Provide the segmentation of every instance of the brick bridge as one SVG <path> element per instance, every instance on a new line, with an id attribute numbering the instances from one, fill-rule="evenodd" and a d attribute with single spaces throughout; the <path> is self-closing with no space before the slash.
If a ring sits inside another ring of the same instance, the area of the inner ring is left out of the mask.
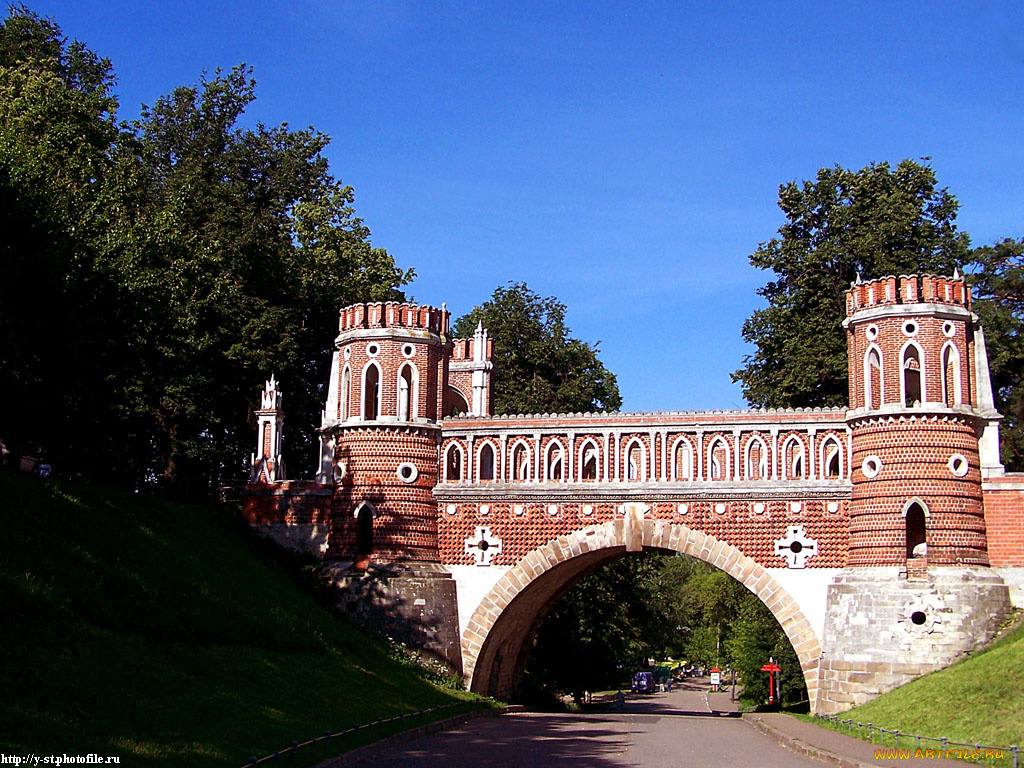
<path id="1" fill-rule="evenodd" d="M 491 344 L 481 327 L 472 339 L 452 340 L 446 310 L 398 303 L 359 305 L 343 309 L 320 434 L 322 450 L 316 481 L 285 481 L 279 454 L 282 414 L 276 381 L 268 382 L 258 414 L 260 432 L 244 509 L 252 524 L 286 544 L 320 553 L 351 609 L 393 631 L 414 628 L 413 638 L 463 672 L 475 692 L 514 697 L 534 634 L 549 609 L 580 576 L 627 552 L 649 549 L 690 554 L 725 571 L 757 595 L 780 622 L 799 658 L 814 709 L 838 712 L 937 667 L 989 638 L 1012 603 L 1024 603 L 1024 476 L 1004 473 L 998 457 L 998 416 L 993 407 L 983 336 L 963 279 L 905 275 L 852 286 L 846 299 L 851 401 L 848 409 L 491 416 Z"/>

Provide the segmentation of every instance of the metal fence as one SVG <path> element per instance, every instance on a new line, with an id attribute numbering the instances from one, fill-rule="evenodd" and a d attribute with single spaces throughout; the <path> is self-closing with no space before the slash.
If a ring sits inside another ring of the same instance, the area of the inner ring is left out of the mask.
<path id="1" fill-rule="evenodd" d="M 329 758 L 331 741 L 369 728 L 409 719 L 462 705 L 467 702 L 455 702 L 450 704 L 442 705 L 419 711 L 376 720 L 367 723 L 355 724 L 350 728 L 333 733 L 328 731 L 324 735 L 302 742 L 292 741 L 290 746 L 262 757 L 250 757 L 248 762 L 240 768 L 246 768 L 266 764 L 276 767 L 294 765 L 299 750 L 310 749 L 309 757 Z"/>
<path id="2" fill-rule="evenodd" d="M 902 733 L 897 729 L 889 729 L 869 723 L 858 722 L 851 719 L 843 719 L 833 715 L 815 715 L 819 719 L 823 719 L 835 724 L 841 728 L 845 727 L 849 733 L 876 743 L 875 738 L 877 732 L 880 746 L 899 750 L 904 747 L 909 749 L 935 752 L 932 756 L 995 762 L 999 760 L 1007 760 L 1011 768 L 1019 768 L 1019 746 L 1015 745 L 1006 747 L 984 745 L 980 743 L 970 744 L 953 741 L 945 737 L 934 737 Z M 939 749 L 928 745 L 935 743 Z M 892 741 L 891 746 L 887 742 L 887 737 Z"/>

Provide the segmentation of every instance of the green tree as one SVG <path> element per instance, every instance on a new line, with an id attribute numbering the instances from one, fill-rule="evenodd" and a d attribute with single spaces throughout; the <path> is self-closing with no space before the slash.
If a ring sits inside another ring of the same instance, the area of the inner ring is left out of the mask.
<path id="1" fill-rule="evenodd" d="M 1024 471 L 1024 391 L 1020 386 L 1024 368 L 1024 240 L 1005 239 L 993 245 L 977 248 L 971 254 L 971 278 L 975 300 L 973 307 L 980 318 L 984 328 L 994 395 L 997 409 L 1004 417 L 1001 427 L 1002 461 L 1008 470 Z"/>
<path id="2" fill-rule="evenodd" d="M 778 674 L 781 690 L 781 700 L 783 704 L 794 704 L 808 699 L 806 686 L 798 658 L 782 628 L 761 601 L 752 594 L 744 590 L 724 644 L 730 665 L 736 672 L 742 686 L 741 699 L 752 705 L 761 705 L 768 697 L 769 674 L 760 670 L 772 658 L 782 669 Z"/>
<path id="3" fill-rule="evenodd" d="M 847 357 L 841 323 L 845 310 L 845 291 L 859 275 L 866 280 L 892 274 L 931 273 L 951 274 L 956 267 L 962 269 L 968 257 L 968 238 L 954 226 L 959 203 L 947 189 L 937 187 L 934 171 L 928 165 L 905 159 L 892 169 L 887 163 L 871 164 L 856 172 L 837 167 L 820 169 L 814 180 L 780 185 L 778 204 L 787 219 L 777 237 L 761 244 L 749 259 L 754 266 L 773 271 L 777 277 L 758 291 L 769 306 L 758 310 L 742 325 L 743 339 L 756 348 L 744 361 L 744 366 L 732 374 L 733 380 L 741 383 L 744 396 L 754 407 L 792 407 L 837 406 L 847 403 Z"/>
<path id="4" fill-rule="evenodd" d="M 240 475 L 240 459 L 251 451 L 252 435 L 248 415 L 262 380 L 273 370 L 282 382 L 288 414 L 298 424 L 315 424 L 322 401 L 339 307 L 355 301 L 404 299 L 400 286 L 412 279 L 412 272 L 399 270 L 387 251 L 371 247 L 368 230 L 352 209 L 353 191 L 332 177 L 322 153 L 329 139 L 312 129 L 292 130 L 283 126 L 243 128 L 238 124 L 256 93 L 250 69 L 240 66 L 162 97 L 133 124 L 133 136 L 122 144 L 120 162 L 139 180 L 145 204 L 139 215 L 145 227 L 130 227 L 114 260 L 127 306 L 134 308 L 127 340 L 139 364 L 125 382 L 133 415 L 141 418 L 154 472 L 165 484 L 190 492 Z M 311 467 L 314 452 L 306 429 L 291 446 L 290 461 Z"/>
<path id="5" fill-rule="evenodd" d="M 16 451 L 49 457 L 71 470 L 84 471 L 100 464 L 91 448 L 105 443 L 103 430 L 120 409 L 109 388 L 106 362 L 112 353 L 106 325 L 114 291 L 100 259 L 104 237 L 103 212 L 109 205 L 108 181 L 117 134 L 111 65 L 78 42 L 68 42 L 55 24 L 18 5 L 0 24 L 0 269 L 0 368 L 3 372 L 3 396 L 0 400 L 1 435 Z"/>
<path id="6" fill-rule="evenodd" d="M 510 283 L 496 289 L 490 299 L 456 321 L 453 332 L 459 337 L 471 337 L 478 323 L 482 323 L 494 343 L 495 384 L 494 397 L 496 414 L 613 411 L 622 404 L 615 376 L 598 359 L 598 347 L 571 337 L 571 330 L 565 326 L 565 305 L 553 297 L 542 298 L 523 283 Z"/>
<path id="7" fill-rule="evenodd" d="M 184 495 L 203 495 L 211 485 L 244 477 L 244 458 L 252 451 L 251 411 L 264 378 L 274 371 L 282 382 L 288 415 L 298 424 L 314 424 L 320 412 L 339 307 L 355 301 L 401 299 L 412 272 L 399 269 L 389 253 L 370 244 L 369 231 L 353 210 L 353 190 L 333 178 L 322 152 L 329 139 L 313 129 L 240 125 L 246 108 L 256 96 L 251 71 L 243 66 L 176 90 L 144 110 L 140 120 L 118 128 L 111 65 L 78 42 L 68 42 L 55 23 L 15 7 L 0 26 L 0 251 L 5 279 L 0 282 L 0 364 L 5 376 L 1 435 L 17 450 L 45 455 L 62 471 L 117 484 L 160 486 Z M 288 445 L 292 466 L 312 466 L 314 451 L 307 431 Z"/>

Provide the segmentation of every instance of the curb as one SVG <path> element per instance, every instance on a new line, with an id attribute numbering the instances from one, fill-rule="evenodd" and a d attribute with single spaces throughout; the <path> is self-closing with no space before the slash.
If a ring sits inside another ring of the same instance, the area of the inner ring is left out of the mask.
<path id="1" fill-rule="evenodd" d="M 877 764 L 867 763 L 852 758 L 844 757 L 828 750 L 810 745 L 787 735 L 767 723 L 757 715 L 748 713 L 742 715 L 742 719 L 762 733 L 793 752 L 843 768 L 876 768 Z"/>
<path id="2" fill-rule="evenodd" d="M 495 717 L 520 711 L 524 708 L 520 705 L 509 705 L 498 709 L 482 710 L 465 713 L 412 728 L 355 749 L 317 764 L 316 768 L 346 768 L 378 751 L 394 745 L 408 742 L 429 735 L 451 729 L 470 721 L 483 717 Z"/>

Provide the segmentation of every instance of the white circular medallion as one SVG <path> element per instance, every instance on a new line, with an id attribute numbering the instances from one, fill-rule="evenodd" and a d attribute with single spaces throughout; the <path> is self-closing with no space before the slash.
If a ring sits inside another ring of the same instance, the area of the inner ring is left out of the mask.
<path id="1" fill-rule="evenodd" d="M 954 476 L 958 477 L 962 477 L 966 476 L 969 470 L 969 463 L 966 457 L 960 453 L 956 453 L 951 455 L 947 463 L 948 467 Z"/>
<path id="2" fill-rule="evenodd" d="M 902 329 L 905 336 L 912 337 L 918 333 L 919 325 L 916 320 L 907 320 L 903 322 Z"/>
<path id="3" fill-rule="evenodd" d="M 366 345 L 366 353 L 368 357 L 374 357 L 378 355 L 380 351 L 380 347 L 379 343 L 375 342 L 371 342 Z"/>
<path id="4" fill-rule="evenodd" d="M 871 324 L 867 326 L 865 331 L 865 335 L 868 341 L 874 341 L 878 338 L 879 330 L 877 324 Z"/>
<path id="5" fill-rule="evenodd" d="M 863 460 L 861 468 L 864 475 L 868 478 L 874 478 L 880 473 L 882 466 L 881 459 L 876 455 L 869 455 Z"/>
<path id="6" fill-rule="evenodd" d="M 412 483 L 416 481 L 418 477 L 418 470 L 415 465 L 409 462 L 404 462 L 397 467 L 396 474 L 400 481 L 407 483 Z"/>

